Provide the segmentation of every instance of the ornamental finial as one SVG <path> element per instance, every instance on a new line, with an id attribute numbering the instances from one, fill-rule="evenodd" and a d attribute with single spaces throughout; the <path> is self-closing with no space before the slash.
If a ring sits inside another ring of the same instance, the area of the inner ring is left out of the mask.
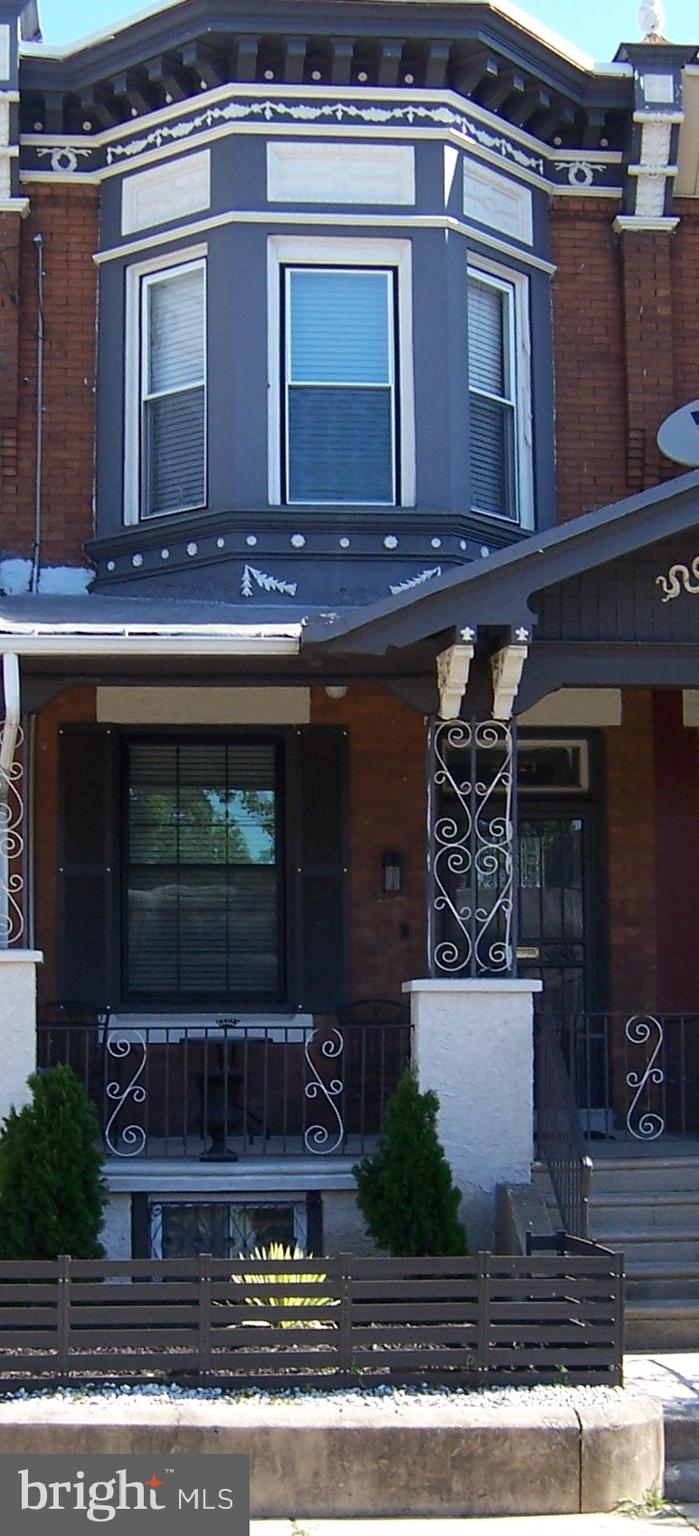
<path id="1" fill-rule="evenodd" d="M 666 19 L 666 14 L 663 0 L 642 0 L 638 13 L 638 24 L 645 41 L 662 38 Z"/>

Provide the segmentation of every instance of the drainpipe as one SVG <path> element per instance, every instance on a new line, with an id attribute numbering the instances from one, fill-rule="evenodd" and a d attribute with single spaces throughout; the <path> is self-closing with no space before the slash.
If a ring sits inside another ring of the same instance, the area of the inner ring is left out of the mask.
<path id="1" fill-rule="evenodd" d="M 12 808 L 8 809 L 9 791 L 21 721 L 20 677 L 18 656 L 13 653 L 6 653 L 3 657 L 4 722 L 0 738 L 0 948 L 7 947 L 9 936 L 8 908 L 9 902 L 10 853 L 13 840 L 11 835 L 2 836 L 3 828 L 7 834 L 10 830 L 9 824 L 12 818 Z"/>
<path id="2" fill-rule="evenodd" d="M 34 238 L 37 261 L 37 309 L 38 313 L 37 336 L 36 440 L 35 457 L 35 525 L 30 592 L 37 593 L 39 586 L 41 553 L 43 466 L 44 363 L 45 335 L 44 310 L 43 234 L 37 233 Z"/>

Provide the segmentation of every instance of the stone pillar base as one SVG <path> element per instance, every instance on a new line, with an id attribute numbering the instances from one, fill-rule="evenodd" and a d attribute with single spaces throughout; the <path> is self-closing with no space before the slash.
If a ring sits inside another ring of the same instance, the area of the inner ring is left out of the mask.
<path id="1" fill-rule="evenodd" d="M 471 980 L 443 978 L 406 982 L 402 990 L 410 996 L 413 1031 L 413 1056 L 420 1088 L 434 1090 L 440 1099 L 439 1134 L 455 1180 L 463 1195 L 462 1214 L 468 1225 L 471 1250 L 493 1246 L 496 1188 L 501 1183 L 529 1183 L 533 1153 L 533 995 L 542 989 L 539 981 L 482 978 Z"/>
<path id="2" fill-rule="evenodd" d="M 36 988 L 37 968 L 44 958 L 40 951 L 17 949 L 0 950 L 0 1046 L 3 1068 L 0 1078 L 0 1121 L 6 1117 L 11 1107 L 19 1109 L 30 1099 L 26 1081 L 36 1066 Z"/>

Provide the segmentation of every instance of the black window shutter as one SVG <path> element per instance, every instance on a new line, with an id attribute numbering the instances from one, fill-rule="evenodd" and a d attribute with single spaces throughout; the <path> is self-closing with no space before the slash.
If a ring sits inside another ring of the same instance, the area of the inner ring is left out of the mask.
<path id="1" fill-rule="evenodd" d="M 311 726 L 298 732 L 300 766 L 300 843 L 295 915 L 299 949 L 299 1006 L 306 1012 L 332 1012 L 346 1002 L 346 979 L 347 795 L 346 791 L 347 735 L 341 728 Z"/>
<path id="2" fill-rule="evenodd" d="M 117 874 L 114 862 L 114 800 L 116 789 L 115 762 L 116 740 L 114 731 L 96 726 L 78 726 L 62 729 L 60 736 L 60 988 L 62 1001 L 104 1007 L 113 1005 L 115 934 L 114 894 Z"/>

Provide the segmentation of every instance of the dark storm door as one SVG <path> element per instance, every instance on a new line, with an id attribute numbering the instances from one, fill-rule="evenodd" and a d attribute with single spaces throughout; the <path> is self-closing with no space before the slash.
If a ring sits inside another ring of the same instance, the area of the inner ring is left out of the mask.
<path id="1" fill-rule="evenodd" d="M 527 805 L 522 796 L 520 800 L 518 969 L 521 975 L 541 979 L 545 985 L 538 1006 L 551 1015 L 561 1027 L 572 1026 L 582 1013 L 594 1006 L 600 985 L 598 932 L 600 925 L 599 897 L 593 874 L 600 861 L 595 858 L 593 812 L 587 807 Z"/>

